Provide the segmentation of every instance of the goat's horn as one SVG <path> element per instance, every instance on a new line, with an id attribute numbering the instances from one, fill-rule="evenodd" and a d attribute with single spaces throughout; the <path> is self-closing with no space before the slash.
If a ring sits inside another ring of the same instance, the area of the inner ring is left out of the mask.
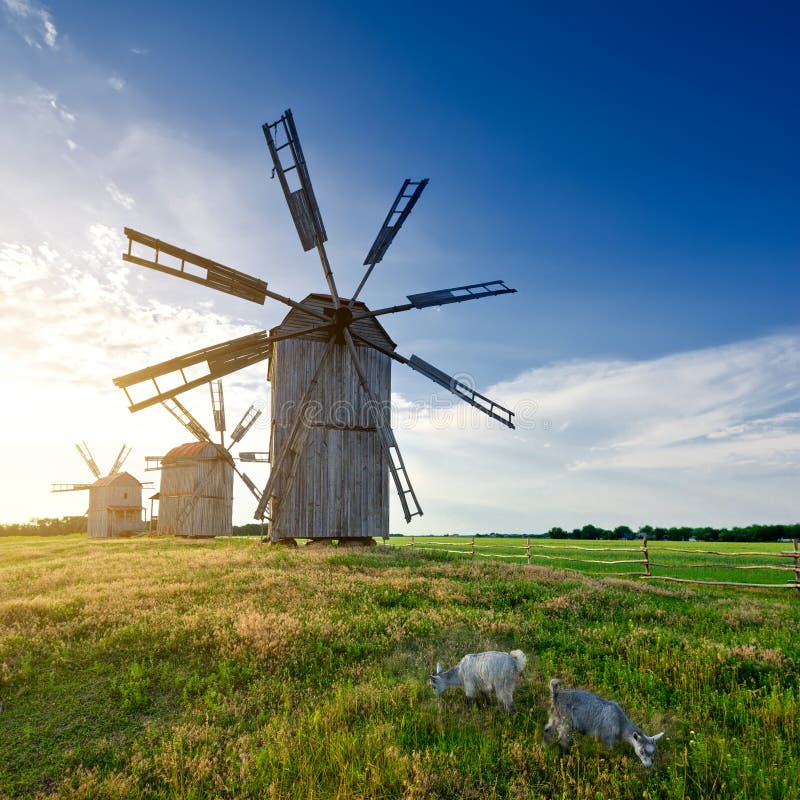
<path id="1" fill-rule="evenodd" d="M 651 742 L 654 742 L 660 739 L 664 734 L 663 730 L 662 732 L 650 737 L 649 738 Z"/>
<path id="2" fill-rule="evenodd" d="M 438 662 L 437 661 L 436 668 L 436 674 L 438 674 L 442 672 L 442 668 L 440 663 Z"/>

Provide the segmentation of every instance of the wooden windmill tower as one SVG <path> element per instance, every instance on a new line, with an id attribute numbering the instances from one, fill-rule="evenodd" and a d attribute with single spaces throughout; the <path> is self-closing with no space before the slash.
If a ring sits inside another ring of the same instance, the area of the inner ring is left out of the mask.
<path id="1" fill-rule="evenodd" d="M 210 383 L 212 412 L 215 430 L 221 435 L 219 444 L 213 442 L 209 433 L 176 398 L 165 399 L 162 404 L 197 440 L 173 448 L 163 456 L 146 456 L 146 470 L 161 470 L 160 490 L 152 499 L 159 501 L 158 532 L 193 538 L 207 538 L 230 535 L 232 530 L 233 490 L 233 477 L 236 472 L 258 501 L 260 493 L 250 478 L 237 467 L 230 449 L 240 442 L 262 413 L 251 405 L 233 431 L 229 446 L 225 446 L 226 419 L 222 383 L 217 381 Z M 266 453 L 247 453 L 239 455 L 248 461 L 265 460 Z"/>
<path id="2" fill-rule="evenodd" d="M 311 294 L 299 302 L 270 290 L 264 281 L 128 228 L 124 229 L 129 241 L 124 260 L 258 303 L 270 298 L 292 309 L 278 327 L 205 348 L 114 379 L 125 392 L 133 412 L 172 398 L 189 389 L 270 358 L 269 378 L 273 389 L 269 479 L 258 501 L 255 519 L 269 518 L 272 541 L 296 538 L 355 540 L 389 535 L 388 478 L 392 479 L 407 522 L 422 512 L 390 425 L 390 361 L 407 365 L 511 429 L 513 413 L 420 358 L 402 356 L 377 319 L 385 315 L 516 292 L 500 280 L 409 295 L 405 304 L 373 310 L 357 299 L 373 269 L 380 262 L 429 181 L 404 181 L 364 262 L 365 274 L 350 298 L 340 297 L 324 245 L 327 236 L 291 112 L 287 110 L 276 122 L 262 125 L 271 158 L 304 250 L 317 250 L 327 285 L 326 293 Z"/>
<path id="3" fill-rule="evenodd" d="M 130 453 L 131 448 L 123 445 L 108 475 L 103 476 L 87 445 L 84 442 L 75 446 L 95 479 L 93 483 L 69 484 L 53 484 L 50 492 L 80 491 L 89 490 L 88 535 L 93 538 L 101 538 L 130 535 L 141 531 L 145 528 L 142 519 L 142 490 L 143 484 L 127 472 L 121 472 L 121 468 Z"/>

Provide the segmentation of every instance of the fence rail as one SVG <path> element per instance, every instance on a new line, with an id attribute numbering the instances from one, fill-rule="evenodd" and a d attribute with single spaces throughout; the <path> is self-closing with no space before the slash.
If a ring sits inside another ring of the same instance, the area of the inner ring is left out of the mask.
<path id="1" fill-rule="evenodd" d="M 476 537 L 453 541 L 436 541 L 422 537 L 409 537 L 407 541 L 392 540 L 390 546 L 408 548 L 412 550 L 432 550 L 445 553 L 483 559 L 518 559 L 530 564 L 539 560 L 586 567 L 603 567 L 621 565 L 640 565 L 640 568 L 626 571 L 581 571 L 603 576 L 630 577 L 650 581 L 659 581 L 716 586 L 779 589 L 794 589 L 800 597 L 800 550 L 797 539 L 792 540 L 793 549 L 768 552 L 711 550 L 662 545 L 643 538 L 640 546 L 595 546 L 532 543 L 529 537 L 524 540 L 526 544 L 515 544 L 519 539 L 492 538 L 492 546 L 476 545 Z M 697 572 L 749 570 L 769 572 L 792 572 L 795 578 L 784 582 L 747 582 L 735 580 L 715 579 L 713 575 L 700 577 L 679 577 L 673 574 L 662 574 L 663 571 L 693 570 Z M 581 553 L 596 553 L 622 555 L 628 556 L 617 559 L 570 555 L 574 551 Z M 741 558 L 770 560 L 777 558 L 789 563 L 735 563 Z M 693 561 L 674 560 L 669 554 L 687 554 L 695 557 Z M 708 556 L 726 560 L 705 561 L 696 559 Z M 499 546 L 505 551 L 523 551 L 519 552 L 495 552 Z M 652 560 L 653 555 L 662 560 Z"/>

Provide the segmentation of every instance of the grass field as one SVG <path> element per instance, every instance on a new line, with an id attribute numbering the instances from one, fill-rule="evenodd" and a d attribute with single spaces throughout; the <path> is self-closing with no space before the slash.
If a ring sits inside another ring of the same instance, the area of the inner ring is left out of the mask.
<path id="1" fill-rule="evenodd" d="M 165 539 L 94 542 L 75 536 L 0 540 L 0 797 L 121 798 L 754 798 L 791 798 L 800 794 L 800 732 L 798 724 L 800 653 L 800 598 L 785 590 L 742 591 L 643 584 L 629 580 L 389 547 L 362 551 L 328 548 L 288 551 L 237 538 L 199 543 Z M 592 740 L 579 740 L 567 756 L 543 745 L 541 732 L 546 719 L 546 681 L 552 676 L 613 696 L 649 734 L 665 729 L 655 766 L 647 772 L 625 745 L 607 753 Z M 426 679 L 438 659 L 448 667 L 469 650 L 522 648 L 531 659 L 516 694 L 517 713 L 509 718 L 492 706 L 466 708 L 459 689 L 434 698 Z"/>
<path id="2" fill-rule="evenodd" d="M 783 585 L 795 582 L 794 560 L 789 554 L 793 552 L 792 543 L 676 542 L 649 540 L 648 547 L 651 574 L 657 578 L 668 577 L 714 581 Z M 555 568 L 576 570 L 596 576 L 641 577 L 644 573 L 642 542 L 613 540 L 597 541 L 554 540 L 531 537 L 530 542 L 531 563 Z M 526 539 L 518 537 L 475 537 L 474 542 L 475 557 L 499 559 L 518 564 L 527 563 Z M 413 537 L 413 548 L 411 537 L 392 538 L 387 541 L 388 546 L 421 550 L 431 549 L 471 558 L 472 544 L 471 537 Z"/>

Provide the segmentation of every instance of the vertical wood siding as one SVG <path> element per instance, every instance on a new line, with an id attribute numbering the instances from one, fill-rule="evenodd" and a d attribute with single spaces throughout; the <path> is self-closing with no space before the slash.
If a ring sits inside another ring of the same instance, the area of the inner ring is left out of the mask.
<path id="1" fill-rule="evenodd" d="M 273 533 L 282 538 L 334 538 L 388 536 L 389 516 L 389 473 L 366 398 L 345 345 L 335 345 L 322 374 L 316 395 L 305 418 L 310 427 L 290 496 L 283 498 L 284 480 L 277 487 L 277 524 Z M 272 417 L 270 451 L 275 459 L 281 453 L 300 401 L 326 348 L 325 342 L 314 337 L 275 342 L 270 369 L 272 392 Z M 383 418 L 390 425 L 391 360 L 371 347 L 356 347 L 369 384 L 378 400 Z M 275 520 L 276 507 L 272 505 L 271 514 Z"/>
<path id="2" fill-rule="evenodd" d="M 159 498 L 158 533 L 197 537 L 227 536 L 231 534 L 232 520 L 233 471 L 230 465 L 218 457 L 215 448 L 209 444 L 197 458 L 182 458 L 171 464 L 162 465 Z M 203 486 L 190 511 L 184 513 L 184 509 L 198 486 Z"/>
<path id="3" fill-rule="evenodd" d="M 98 480 L 89 490 L 89 511 L 87 529 L 89 537 L 102 538 L 125 534 L 141 530 L 145 527 L 141 521 L 142 491 L 141 484 L 128 473 L 120 473 L 115 476 L 107 476 Z M 130 511 L 116 515 L 108 511 L 109 507 L 129 507 Z"/>

